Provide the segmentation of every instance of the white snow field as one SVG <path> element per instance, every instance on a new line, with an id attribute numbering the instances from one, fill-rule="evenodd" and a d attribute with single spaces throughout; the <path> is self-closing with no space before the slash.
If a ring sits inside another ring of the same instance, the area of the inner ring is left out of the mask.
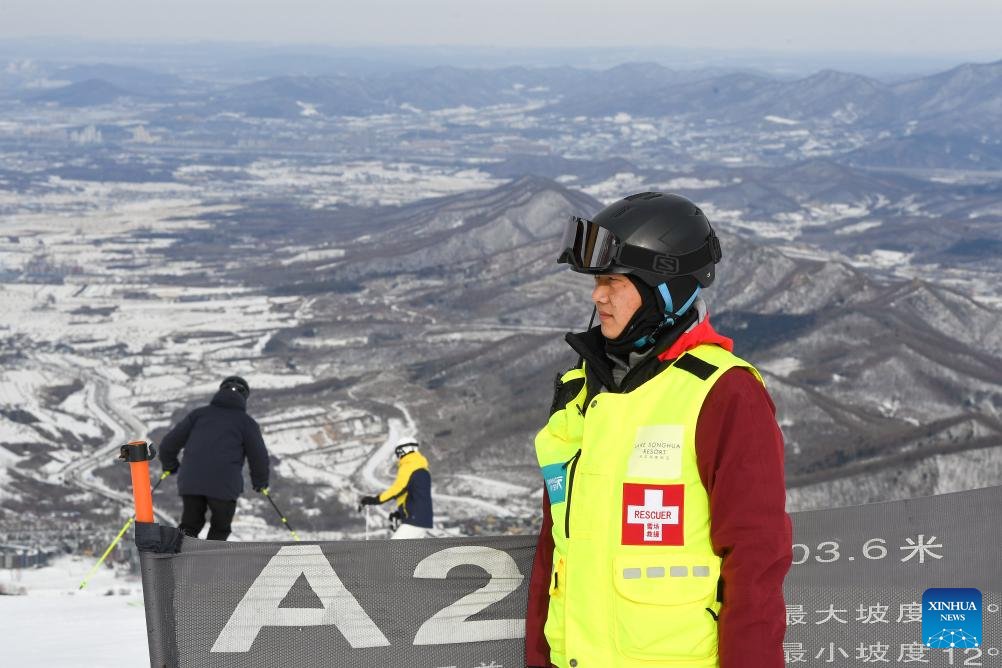
<path id="1" fill-rule="evenodd" d="M 80 584 L 95 560 L 61 556 L 44 569 L 0 570 L 0 588 L 26 591 L 26 595 L 0 596 L 0 626 L 3 642 L 3 665 L 13 668 L 141 668 L 149 665 L 145 617 L 139 577 L 120 575 L 104 567 L 92 578 L 84 591 L 77 591 Z"/>
<path id="2" fill-rule="evenodd" d="M 32 596 L 14 597 L 0 596 L 0 625 L 4 630 L 4 665 L 13 668 L 141 668 L 149 665 L 145 618 L 141 598 L 116 596 L 106 597 L 38 597 Z"/>

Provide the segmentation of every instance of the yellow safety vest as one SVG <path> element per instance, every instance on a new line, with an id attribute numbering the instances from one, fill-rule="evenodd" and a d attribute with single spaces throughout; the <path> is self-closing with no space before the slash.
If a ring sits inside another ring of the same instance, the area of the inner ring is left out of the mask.
<path id="1" fill-rule="evenodd" d="M 653 378 L 629 393 L 598 393 L 585 408 L 586 388 L 553 415 L 534 443 L 551 505 L 554 547 L 548 613 L 544 630 L 553 664 L 561 668 L 636 668 L 662 665 L 680 668 L 709 668 L 719 666 L 717 647 L 718 586 L 721 559 L 711 549 L 709 499 L 696 467 L 695 430 L 702 403 L 717 379 L 732 367 L 747 367 L 761 382 L 761 375 L 750 365 L 717 345 L 704 344 L 687 352 Z M 584 378 L 583 367 L 565 373 L 563 383 Z"/>

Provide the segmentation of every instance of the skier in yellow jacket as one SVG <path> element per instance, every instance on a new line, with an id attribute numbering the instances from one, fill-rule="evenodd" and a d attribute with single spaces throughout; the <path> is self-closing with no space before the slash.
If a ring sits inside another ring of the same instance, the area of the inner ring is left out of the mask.
<path id="1" fill-rule="evenodd" d="M 431 478 L 427 460 L 419 451 L 419 444 L 412 437 L 399 440 L 394 452 L 398 460 L 398 469 L 396 478 L 390 487 L 377 496 L 363 496 L 359 502 L 363 505 L 378 505 L 396 498 L 397 509 L 402 521 L 400 526 L 393 534 L 392 539 L 419 538 L 424 537 L 433 525 L 433 509 L 431 491 Z"/>

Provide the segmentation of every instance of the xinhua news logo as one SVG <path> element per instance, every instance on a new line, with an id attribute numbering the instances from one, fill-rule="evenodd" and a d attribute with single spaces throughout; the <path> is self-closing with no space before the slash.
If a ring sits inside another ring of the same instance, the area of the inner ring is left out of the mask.
<path id="1" fill-rule="evenodd" d="M 981 592 L 974 588 L 931 588 L 924 591 L 922 605 L 922 632 L 925 645 L 931 648 L 975 648 L 981 645 L 983 628 L 982 605 L 983 598 Z"/>

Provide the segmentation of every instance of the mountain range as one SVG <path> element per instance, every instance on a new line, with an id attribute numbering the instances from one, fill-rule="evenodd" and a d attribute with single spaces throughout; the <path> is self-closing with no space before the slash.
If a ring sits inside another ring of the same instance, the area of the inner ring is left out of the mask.
<path id="1" fill-rule="evenodd" d="M 398 112 L 403 105 L 429 110 L 466 106 L 476 107 L 537 101 L 543 105 L 539 113 L 554 113 L 566 116 L 609 116 L 623 112 L 635 115 L 711 118 L 730 123 L 759 123 L 770 117 L 868 127 L 889 125 L 908 127 L 912 133 L 946 135 L 990 130 L 1002 117 L 1002 63 L 965 64 L 943 72 L 898 83 L 887 83 L 857 74 L 826 70 L 801 79 L 786 80 L 757 73 L 711 70 L 678 71 L 649 63 L 632 63 L 601 71 L 565 67 L 477 69 L 441 67 L 386 73 L 277 76 L 205 92 L 171 75 L 106 65 L 68 68 L 56 73 L 74 83 L 27 99 L 79 105 L 107 104 L 108 85 L 131 96 L 180 95 L 179 102 L 201 105 L 204 113 L 232 112 L 261 117 L 299 117 L 304 103 L 329 116 Z M 87 96 L 80 92 L 84 83 L 106 94 Z"/>
<path id="2" fill-rule="evenodd" d="M 218 234 L 237 234 L 262 253 L 233 277 L 282 294 L 316 295 L 310 324 L 275 334 L 275 355 L 302 370 L 324 357 L 311 340 L 331 340 L 351 331 L 359 343 L 337 348 L 337 355 L 357 357 L 350 375 L 374 380 L 385 372 L 393 378 L 385 392 L 405 398 L 441 469 L 455 475 L 466 472 L 531 487 L 536 475 L 530 444 L 532 433 L 543 422 L 553 375 L 573 362 L 574 356 L 562 341 L 562 332 L 583 328 L 590 312 L 588 281 L 554 264 L 562 221 L 570 214 L 590 214 L 602 205 L 547 179 L 532 176 L 492 190 L 325 220 L 290 214 L 279 238 L 283 245 L 311 237 L 316 248 L 341 248 L 341 259 L 304 260 L 274 270 L 278 240 L 267 224 L 275 210 L 246 210 L 214 223 Z M 995 453 L 1002 437 L 1002 357 L 1002 312 L 933 281 L 897 279 L 832 260 L 798 258 L 720 227 L 725 258 L 707 298 L 719 330 L 735 338 L 737 349 L 765 372 L 787 440 L 787 482 L 801 503 L 858 503 L 934 492 L 999 476 Z M 882 482 L 890 476 L 900 480 L 895 487 Z"/>

